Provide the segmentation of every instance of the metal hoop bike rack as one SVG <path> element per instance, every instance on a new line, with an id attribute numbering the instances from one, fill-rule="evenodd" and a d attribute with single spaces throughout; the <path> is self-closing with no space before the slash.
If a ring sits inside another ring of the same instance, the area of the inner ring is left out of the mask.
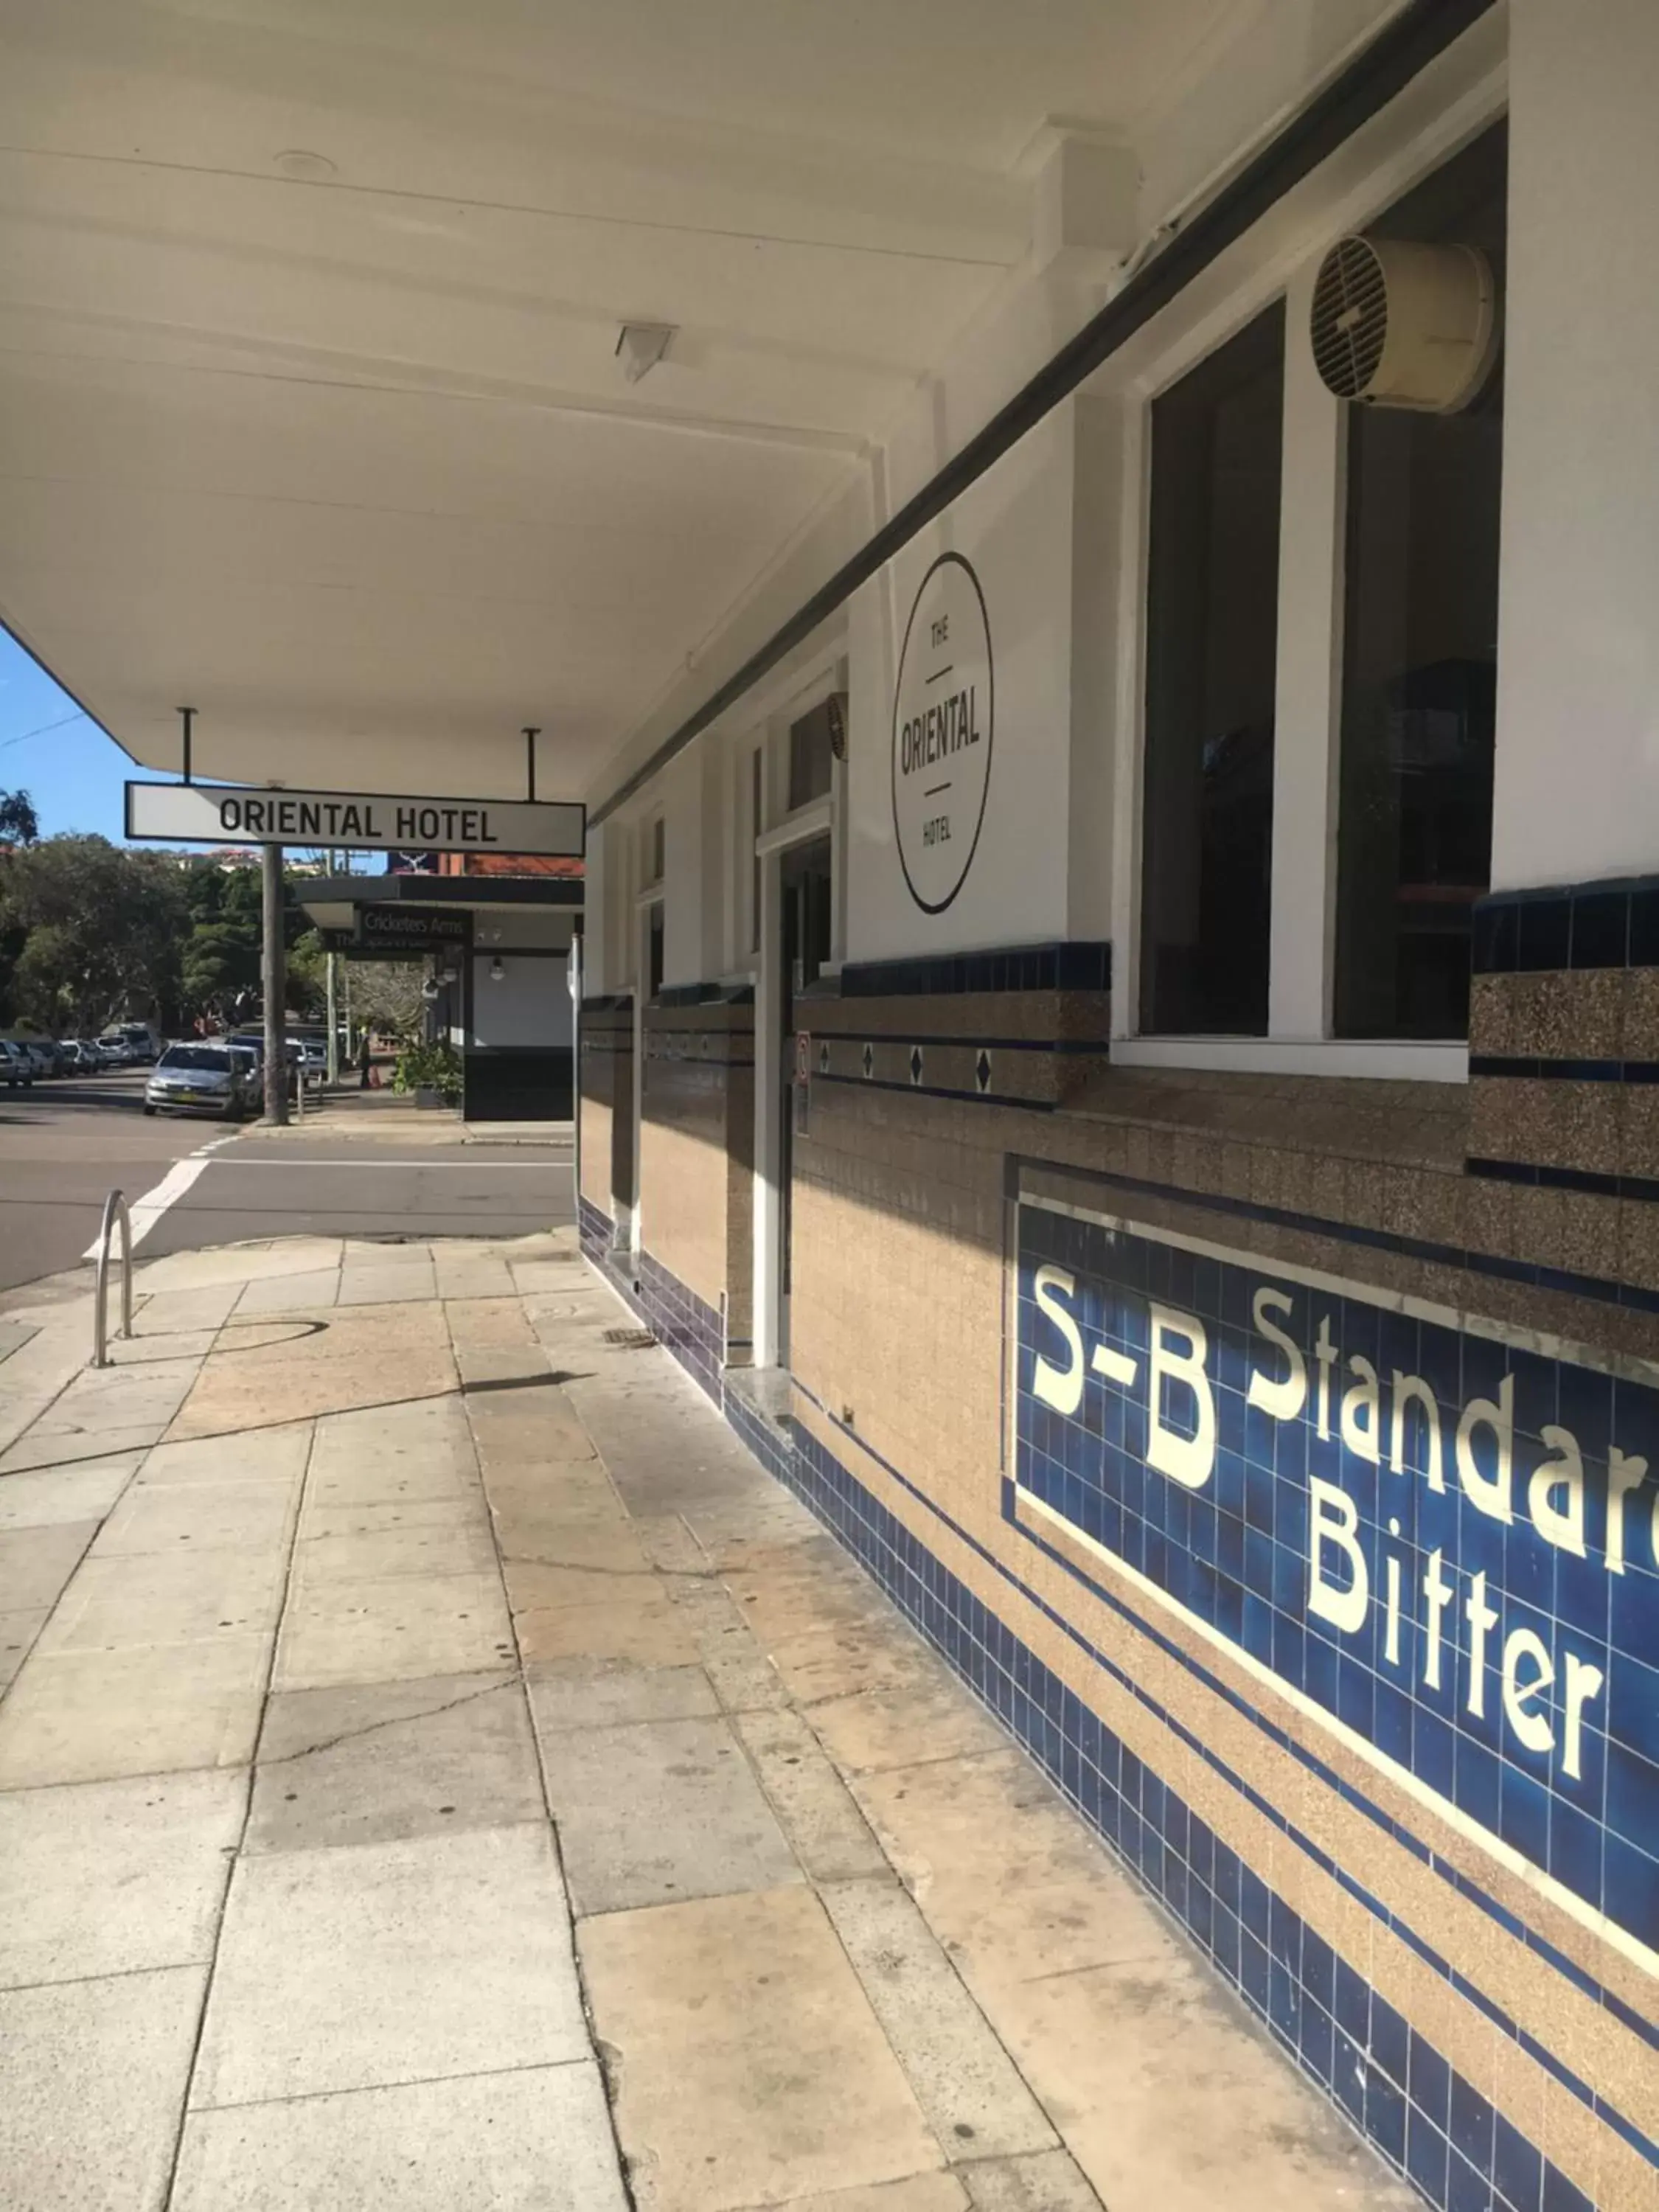
<path id="1" fill-rule="evenodd" d="M 118 1188 L 112 1190 L 106 1200 L 98 1247 L 94 1291 L 94 1365 L 101 1368 L 110 1364 L 107 1349 L 107 1290 L 113 1230 L 118 1219 L 121 1243 L 121 1322 L 118 1334 L 125 1340 L 132 1337 L 132 1242 L 130 1213 L 123 1194 Z"/>

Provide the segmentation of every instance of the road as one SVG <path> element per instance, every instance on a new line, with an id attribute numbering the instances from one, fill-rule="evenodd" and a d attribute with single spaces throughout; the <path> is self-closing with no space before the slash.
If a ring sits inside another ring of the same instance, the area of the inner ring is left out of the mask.
<path id="1" fill-rule="evenodd" d="M 255 1127 L 236 1135 L 208 1121 L 143 1116 L 143 1073 L 36 1084 L 32 1091 L 0 1091 L 0 1293 L 76 1266 L 96 1236 L 107 1190 L 119 1186 L 133 1203 L 164 1186 L 165 1212 L 138 1214 L 141 1252 L 150 1255 L 298 1232 L 390 1237 L 514 1235 L 574 1218 L 569 1142 L 531 1146 L 418 1145 L 335 1137 L 264 1136 Z"/>

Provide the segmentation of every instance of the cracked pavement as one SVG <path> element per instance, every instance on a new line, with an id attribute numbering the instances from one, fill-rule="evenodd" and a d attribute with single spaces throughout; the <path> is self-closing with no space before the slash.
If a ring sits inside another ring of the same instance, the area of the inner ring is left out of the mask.
<path id="1" fill-rule="evenodd" d="M 29 2212 L 229 2212 L 341 2205 L 430 2212 L 1197 2212 L 1224 2187 L 1234 2212 L 1401 2203 L 1368 2156 L 1292 2075 L 1018 1751 L 800 1504 L 763 1473 L 664 1352 L 606 1344 L 618 1310 L 562 1231 L 518 1240 L 395 1247 L 311 1237 L 166 1257 L 139 1270 L 138 1338 L 110 1370 L 81 1370 L 82 1304 L 45 1306 L 0 1353 L 0 1648 L 15 1674 L 0 1717 L 0 2194 Z"/>

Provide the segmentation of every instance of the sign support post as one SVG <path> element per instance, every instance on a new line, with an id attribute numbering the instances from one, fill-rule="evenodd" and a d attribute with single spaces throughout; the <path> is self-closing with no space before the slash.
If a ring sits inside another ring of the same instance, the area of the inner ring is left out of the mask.
<path id="1" fill-rule="evenodd" d="M 286 959 L 283 908 L 283 846 L 267 842 L 262 846 L 264 1032 L 264 1121 L 275 1127 L 288 1123 L 288 1069 L 285 1030 Z"/>

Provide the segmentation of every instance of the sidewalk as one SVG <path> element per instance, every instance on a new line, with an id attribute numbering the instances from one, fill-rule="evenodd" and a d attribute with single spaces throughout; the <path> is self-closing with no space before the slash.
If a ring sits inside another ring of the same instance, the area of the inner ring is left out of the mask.
<path id="1" fill-rule="evenodd" d="M 84 1370 L 85 1301 L 24 1312 L 0 1351 L 0 1643 L 16 1674 L 0 1708 L 0 2203 L 31 2212 L 256 2212 L 362 2205 L 380 2212 L 1320 2212 L 1408 2202 L 1231 2003 L 1037 1774 L 809 1515 L 750 1458 L 664 1352 L 609 1340 L 633 1324 L 559 1231 L 510 1243 L 398 1247 L 305 1238 L 165 1258 L 142 1268 L 138 1335 L 109 1371 Z"/>
<path id="2" fill-rule="evenodd" d="M 295 1115 L 283 1129 L 258 1126 L 262 1140 L 325 1138 L 423 1146 L 495 1145 L 571 1146 L 574 1138 L 572 1121 L 463 1121 L 453 1109 L 417 1108 L 413 1098 L 383 1087 L 359 1091 L 345 1078 L 337 1086 L 307 1095 L 303 1116 Z"/>

